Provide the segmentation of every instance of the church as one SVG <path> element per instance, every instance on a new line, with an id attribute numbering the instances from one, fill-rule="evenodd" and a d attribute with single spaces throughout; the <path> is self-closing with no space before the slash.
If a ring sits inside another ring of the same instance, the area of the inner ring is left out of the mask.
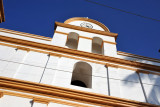
<path id="1" fill-rule="evenodd" d="M 118 34 L 110 32 L 110 30 L 105 25 L 98 21 L 84 17 L 74 17 L 62 22 L 55 22 L 55 26 L 53 38 L 11 30 L 2 28 L 0 28 L 0 107 L 144 107 L 155 107 L 160 105 L 160 65 L 160 60 L 119 51 L 117 51 L 117 47 L 116 41 Z"/>

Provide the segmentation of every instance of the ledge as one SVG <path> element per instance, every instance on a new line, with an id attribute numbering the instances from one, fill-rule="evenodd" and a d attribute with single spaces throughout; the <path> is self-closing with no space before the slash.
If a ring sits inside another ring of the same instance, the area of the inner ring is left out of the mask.
<path id="1" fill-rule="evenodd" d="M 43 104 L 47 104 L 48 106 L 49 101 L 45 99 L 39 98 L 35 98 L 37 97 L 33 98 L 33 102 L 42 103 Z"/>
<path id="2" fill-rule="evenodd" d="M 23 32 L 16 31 L 8 29 L 0 28 L 0 32 L 5 32 L 6 33 L 18 35 L 32 38 L 44 40 L 49 41 L 53 40 L 52 39 L 52 38 L 39 35 L 32 34 Z"/>
<path id="3" fill-rule="evenodd" d="M 144 60 L 146 60 L 160 63 L 160 59 L 152 58 L 139 55 L 129 53 L 120 51 L 118 51 L 117 54 L 120 55 L 129 57 L 138 58 Z"/>
<path id="4" fill-rule="evenodd" d="M 65 101 L 60 99 L 50 98 L 48 98 L 44 96 L 40 96 L 40 97 L 36 95 L 31 94 L 31 95 L 27 93 L 20 93 L 19 91 L 17 92 L 12 92 L 8 90 L 7 91 L 5 90 L 6 91 L 2 90 L 2 92 L 0 89 L 0 93 L 2 93 L 4 95 L 14 96 L 19 97 L 31 99 L 33 99 L 31 103 L 33 103 L 35 100 L 38 104 L 39 103 L 45 104 L 52 103 L 62 104 L 75 107 L 90 107 L 92 106 L 87 106 L 83 104 L 79 104 L 75 102 L 72 103 L 72 102 Z"/>
<path id="5" fill-rule="evenodd" d="M 97 105 L 101 105 L 105 106 L 107 105 L 111 106 L 126 107 L 130 107 L 132 106 L 139 107 L 137 106 L 141 107 L 145 106 L 146 107 L 156 107 L 156 105 L 130 100 L 125 99 L 121 98 L 118 98 L 110 96 L 99 94 L 88 92 L 81 91 L 67 88 L 65 88 L 54 86 L 38 83 L 31 82 L 22 80 L 14 79 L 0 76 L 0 88 L 2 89 L 13 90 L 15 91 L 29 93 L 38 95 L 45 96 L 53 98 L 57 98 L 69 100 L 82 103 L 92 104 Z M 37 100 L 38 102 L 47 103 L 49 102 L 47 101 Z"/>

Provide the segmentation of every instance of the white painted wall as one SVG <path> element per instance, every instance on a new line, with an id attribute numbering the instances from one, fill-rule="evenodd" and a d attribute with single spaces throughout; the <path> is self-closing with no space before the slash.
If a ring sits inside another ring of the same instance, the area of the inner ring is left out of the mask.
<path id="1" fill-rule="evenodd" d="M 135 71 L 128 70 L 124 69 L 108 67 L 109 78 L 110 90 L 110 95 L 112 96 L 124 98 L 138 101 L 145 102 L 145 98 L 144 95 L 139 79 L 138 75 L 135 72 Z"/>
<path id="2" fill-rule="evenodd" d="M 46 68 L 52 69 L 54 69 L 52 70 L 57 69 L 58 63 L 61 58 L 61 57 L 54 56 L 50 56 L 47 64 Z"/>
<path id="3" fill-rule="evenodd" d="M 160 76 L 158 75 L 148 74 L 144 74 L 140 73 L 140 75 L 143 85 L 146 95 L 148 102 L 154 104 L 160 105 L 160 96 L 159 94 L 160 90 L 160 82 L 159 82 L 160 80 Z"/>
<path id="4" fill-rule="evenodd" d="M 25 59 L 21 65 L 20 64 L 19 68 L 14 76 L 14 78 L 25 80 L 30 81 L 36 82 L 40 82 L 40 80 L 41 80 L 44 69 L 44 68 L 46 65 L 48 59 L 48 55 L 46 54 L 35 52 L 29 51 L 31 52 L 28 52 Z"/>
<path id="5" fill-rule="evenodd" d="M 92 41 L 88 39 L 80 38 L 79 39 L 78 50 L 87 52 L 91 52 L 92 45 Z"/>
<path id="6" fill-rule="evenodd" d="M 25 98 L 13 96 L 5 95 L 1 98 L 0 99 L 0 107 L 31 107 L 31 103 L 32 99 Z"/>
<path id="7" fill-rule="evenodd" d="M 66 105 L 55 103 L 50 103 L 49 102 L 48 107 L 74 107 L 72 106 Z"/>
<path id="8" fill-rule="evenodd" d="M 40 83 L 42 83 L 52 85 L 55 77 L 55 72 L 58 70 L 46 69 L 44 71 L 43 77 L 41 73 L 41 75 L 42 79 Z"/>
<path id="9" fill-rule="evenodd" d="M 1 45 L 0 46 L 0 59 L 3 60 L 10 60 L 12 57 L 16 52 L 15 48 L 5 46 Z"/>
<path id="10" fill-rule="evenodd" d="M 14 77 L 14 78 L 19 79 L 30 81 L 35 82 L 39 82 L 41 78 L 44 68 L 32 66 L 22 64 L 21 67 L 16 73 Z"/>
<path id="11" fill-rule="evenodd" d="M 48 55 L 46 54 L 35 52 L 31 52 L 33 51 L 27 52 L 28 51 L 18 50 L 16 52 L 15 48 L 5 47 L 7 46 L 1 46 L 1 50 L 3 49 L 4 51 L 1 52 L 1 55 L 5 55 L 4 56 L 4 58 L 0 59 L 0 76 L 15 78 L 24 80 L 36 82 L 40 82 L 40 78 L 41 79 L 41 83 L 50 84 L 52 84 L 53 83 L 55 71 L 57 66 L 59 57 L 52 56 L 51 55 L 49 61 L 48 58 Z M 5 48 L 7 53 L 5 54 Z M 45 67 L 50 69 L 46 69 L 44 68 Z M 47 63 L 47 59 L 48 61 L 48 65 Z M 8 58 L 7 56 L 8 54 Z M 57 63 L 56 61 L 57 59 Z M 42 73 L 44 72 L 44 74 Z M 6 58 L 5 56 L 6 55 Z M 43 77 L 42 75 L 43 74 Z"/>
<path id="12" fill-rule="evenodd" d="M 48 59 L 48 55 L 46 54 L 37 52 L 29 51 L 27 57 L 24 61 L 24 64 L 29 65 L 41 67 L 45 67 L 46 63 Z"/>
<path id="13" fill-rule="evenodd" d="M 61 57 L 58 62 L 56 74 L 55 72 L 55 78 L 53 84 L 55 85 L 62 86 L 66 87 L 70 85 L 71 81 L 71 79 L 73 67 L 75 60 L 74 59 L 64 58 L 66 57 Z"/>
<path id="14" fill-rule="evenodd" d="M 99 64 L 89 63 L 91 64 L 93 69 L 92 72 L 92 88 L 94 91 L 95 92 L 102 94 L 108 95 L 108 83 L 107 76 L 108 78 L 107 73 L 107 68 L 103 65 Z"/>
<path id="15" fill-rule="evenodd" d="M 11 58 L 10 61 L 15 62 L 22 63 L 24 59 L 28 52 L 27 51 L 18 49 Z"/>
<path id="16" fill-rule="evenodd" d="M 102 44 L 104 45 L 104 55 L 108 56 L 117 57 L 117 50 L 116 45 L 111 44 L 107 43 Z"/>
<path id="17" fill-rule="evenodd" d="M 18 69 L 24 58 L 27 53 L 27 51 L 20 50 L 16 50 L 16 48 L 13 48 L 4 46 L 0 46 L 0 55 L 1 53 L 0 57 L 1 55 L 0 62 L 1 62 L 0 65 L 1 69 L 0 67 L 0 76 L 9 77 L 13 77 Z"/>
<path id="18" fill-rule="evenodd" d="M 34 102 L 32 107 L 47 107 L 47 104 L 40 103 Z"/>
<path id="19" fill-rule="evenodd" d="M 56 46 L 67 47 L 65 46 L 67 39 L 67 35 L 60 34 L 58 33 L 54 33 L 53 39 L 52 40 L 52 44 Z"/>
<path id="20" fill-rule="evenodd" d="M 13 78 L 20 65 L 20 64 L 12 62 L 2 61 L 0 61 L 0 76 L 9 77 Z"/>

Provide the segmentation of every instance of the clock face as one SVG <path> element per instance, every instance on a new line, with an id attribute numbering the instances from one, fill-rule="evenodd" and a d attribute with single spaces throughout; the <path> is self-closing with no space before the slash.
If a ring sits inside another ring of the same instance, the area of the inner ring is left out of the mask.
<path id="1" fill-rule="evenodd" d="M 84 22 L 80 24 L 81 27 L 92 28 L 94 27 L 89 23 Z"/>

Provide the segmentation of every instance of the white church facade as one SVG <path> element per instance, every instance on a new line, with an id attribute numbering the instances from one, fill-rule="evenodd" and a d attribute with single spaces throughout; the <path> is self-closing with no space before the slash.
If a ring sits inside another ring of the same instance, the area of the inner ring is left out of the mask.
<path id="1" fill-rule="evenodd" d="M 104 106 L 125 107 L 144 107 L 160 106 L 160 60 L 141 56 L 119 51 L 117 51 L 116 44 L 117 33 L 113 33 L 103 24 L 93 19 L 78 17 L 67 19 L 64 23 L 55 22 L 55 26 L 53 38 L 46 37 L 37 35 L 0 28 L 0 107 L 100 107 Z"/>

